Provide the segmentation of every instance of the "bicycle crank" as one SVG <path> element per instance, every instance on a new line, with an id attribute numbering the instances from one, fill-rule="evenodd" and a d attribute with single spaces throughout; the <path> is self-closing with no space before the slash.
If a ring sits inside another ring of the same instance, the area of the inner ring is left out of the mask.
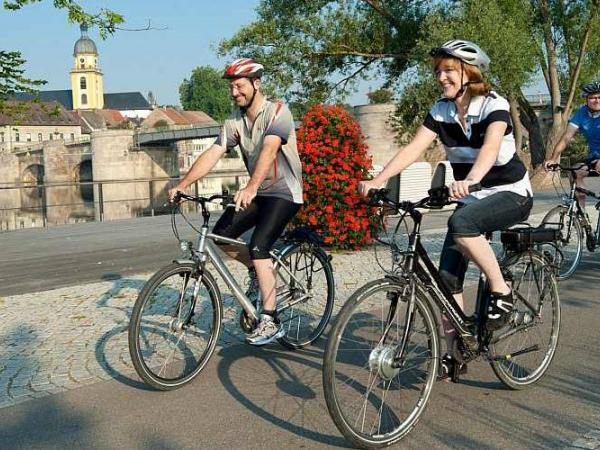
<path id="1" fill-rule="evenodd" d="M 540 346 L 536 344 L 521 350 L 516 351 L 505 355 L 501 355 L 495 356 L 490 360 L 497 361 L 507 361 L 517 356 L 536 351 L 540 351 Z"/>

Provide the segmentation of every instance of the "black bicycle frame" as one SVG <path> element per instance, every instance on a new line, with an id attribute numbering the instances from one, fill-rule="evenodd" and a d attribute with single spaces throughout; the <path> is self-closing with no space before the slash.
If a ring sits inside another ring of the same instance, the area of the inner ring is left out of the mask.
<path id="1" fill-rule="evenodd" d="M 462 337 L 472 337 L 476 335 L 473 331 L 468 317 L 463 311 L 454 298 L 449 288 L 442 279 L 438 269 L 431 260 L 426 250 L 420 242 L 420 232 L 422 217 L 422 213 L 417 210 L 415 204 L 407 203 L 405 211 L 412 217 L 414 223 L 412 231 L 409 235 L 409 244 L 404 263 L 403 272 L 409 277 L 413 277 L 410 284 L 413 289 L 409 303 L 403 339 L 394 356 L 396 363 L 400 363 L 409 335 L 414 314 L 414 298 L 416 294 L 416 283 L 420 282 L 424 284 L 433 298 L 436 304 L 447 316 Z M 386 337 L 393 317 L 389 317 L 389 322 L 384 333 Z M 479 310 L 481 299 L 481 295 L 477 297 L 477 310 Z M 391 305 L 395 310 L 395 305 Z"/>

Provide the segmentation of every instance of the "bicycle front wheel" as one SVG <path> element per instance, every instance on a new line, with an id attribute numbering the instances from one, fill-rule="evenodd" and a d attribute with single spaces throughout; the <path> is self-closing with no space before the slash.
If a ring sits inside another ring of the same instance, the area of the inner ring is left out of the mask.
<path id="1" fill-rule="evenodd" d="M 402 343 L 407 324 L 407 314 L 410 295 L 406 286 L 389 279 L 380 279 L 366 284 L 350 297 L 340 312 L 332 329 L 324 357 L 323 381 L 325 398 L 330 415 L 340 432 L 354 445 L 360 448 L 374 449 L 389 446 L 403 438 L 415 425 L 426 407 L 436 377 L 439 358 L 439 340 L 436 320 L 426 297 L 418 290 L 414 304 L 414 315 L 409 330 L 404 352 L 398 365 L 393 363 L 396 351 Z"/>
<path id="2" fill-rule="evenodd" d="M 191 263 L 173 263 L 157 272 L 145 285 L 138 297 L 134 306 L 129 326 L 129 350 L 134 367 L 139 376 L 148 384 L 157 389 L 170 390 L 183 386 L 197 376 L 207 363 L 215 348 L 219 336 L 222 318 L 222 306 L 220 294 L 216 282 L 210 274 L 205 272 L 200 276 L 196 266 Z"/>
<path id="3" fill-rule="evenodd" d="M 490 346 L 491 365 L 498 378 L 508 387 L 515 389 L 522 389 L 538 381 L 547 371 L 554 356 L 558 343 L 561 316 L 559 295 L 554 273 L 544 257 L 538 253 L 533 251 L 517 255 L 508 260 L 506 266 L 511 274 L 515 306 L 508 325 L 494 333 Z"/>
<path id="4" fill-rule="evenodd" d="M 280 256 L 283 266 L 278 266 L 277 275 L 277 285 L 278 313 L 280 322 L 285 334 L 278 341 L 283 345 L 292 349 L 301 348 L 314 342 L 323 332 L 331 317 L 334 302 L 335 290 L 333 272 L 329 257 L 322 249 L 306 243 L 302 243 L 285 248 Z"/>
<path id="5" fill-rule="evenodd" d="M 562 205 L 558 205 L 549 211 L 543 219 L 541 225 L 547 228 L 558 228 L 561 232 L 560 239 L 553 245 L 543 245 L 542 249 L 552 262 L 557 268 L 557 279 L 562 280 L 566 279 L 573 275 L 579 264 L 582 256 L 583 244 L 583 232 L 581 224 L 575 213 L 569 220 L 568 207 Z"/>

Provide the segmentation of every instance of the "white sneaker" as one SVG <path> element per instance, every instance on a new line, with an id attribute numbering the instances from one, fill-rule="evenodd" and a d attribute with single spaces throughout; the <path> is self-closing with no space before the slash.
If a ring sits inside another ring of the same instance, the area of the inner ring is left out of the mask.
<path id="1" fill-rule="evenodd" d="M 267 314 L 261 314 L 259 323 L 254 331 L 246 337 L 246 340 L 249 344 L 259 346 L 267 344 L 281 337 L 285 334 L 285 330 L 274 321 L 273 317 Z"/>

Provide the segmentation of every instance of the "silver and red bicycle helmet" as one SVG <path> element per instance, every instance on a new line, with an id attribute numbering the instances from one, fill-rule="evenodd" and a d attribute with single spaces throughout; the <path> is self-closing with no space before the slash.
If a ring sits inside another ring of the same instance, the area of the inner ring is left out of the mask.
<path id="1" fill-rule="evenodd" d="M 241 58 L 234 61 L 226 67 L 223 76 L 224 79 L 247 78 L 260 78 L 264 71 L 264 66 L 258 63 L 253 58 Z"/>

